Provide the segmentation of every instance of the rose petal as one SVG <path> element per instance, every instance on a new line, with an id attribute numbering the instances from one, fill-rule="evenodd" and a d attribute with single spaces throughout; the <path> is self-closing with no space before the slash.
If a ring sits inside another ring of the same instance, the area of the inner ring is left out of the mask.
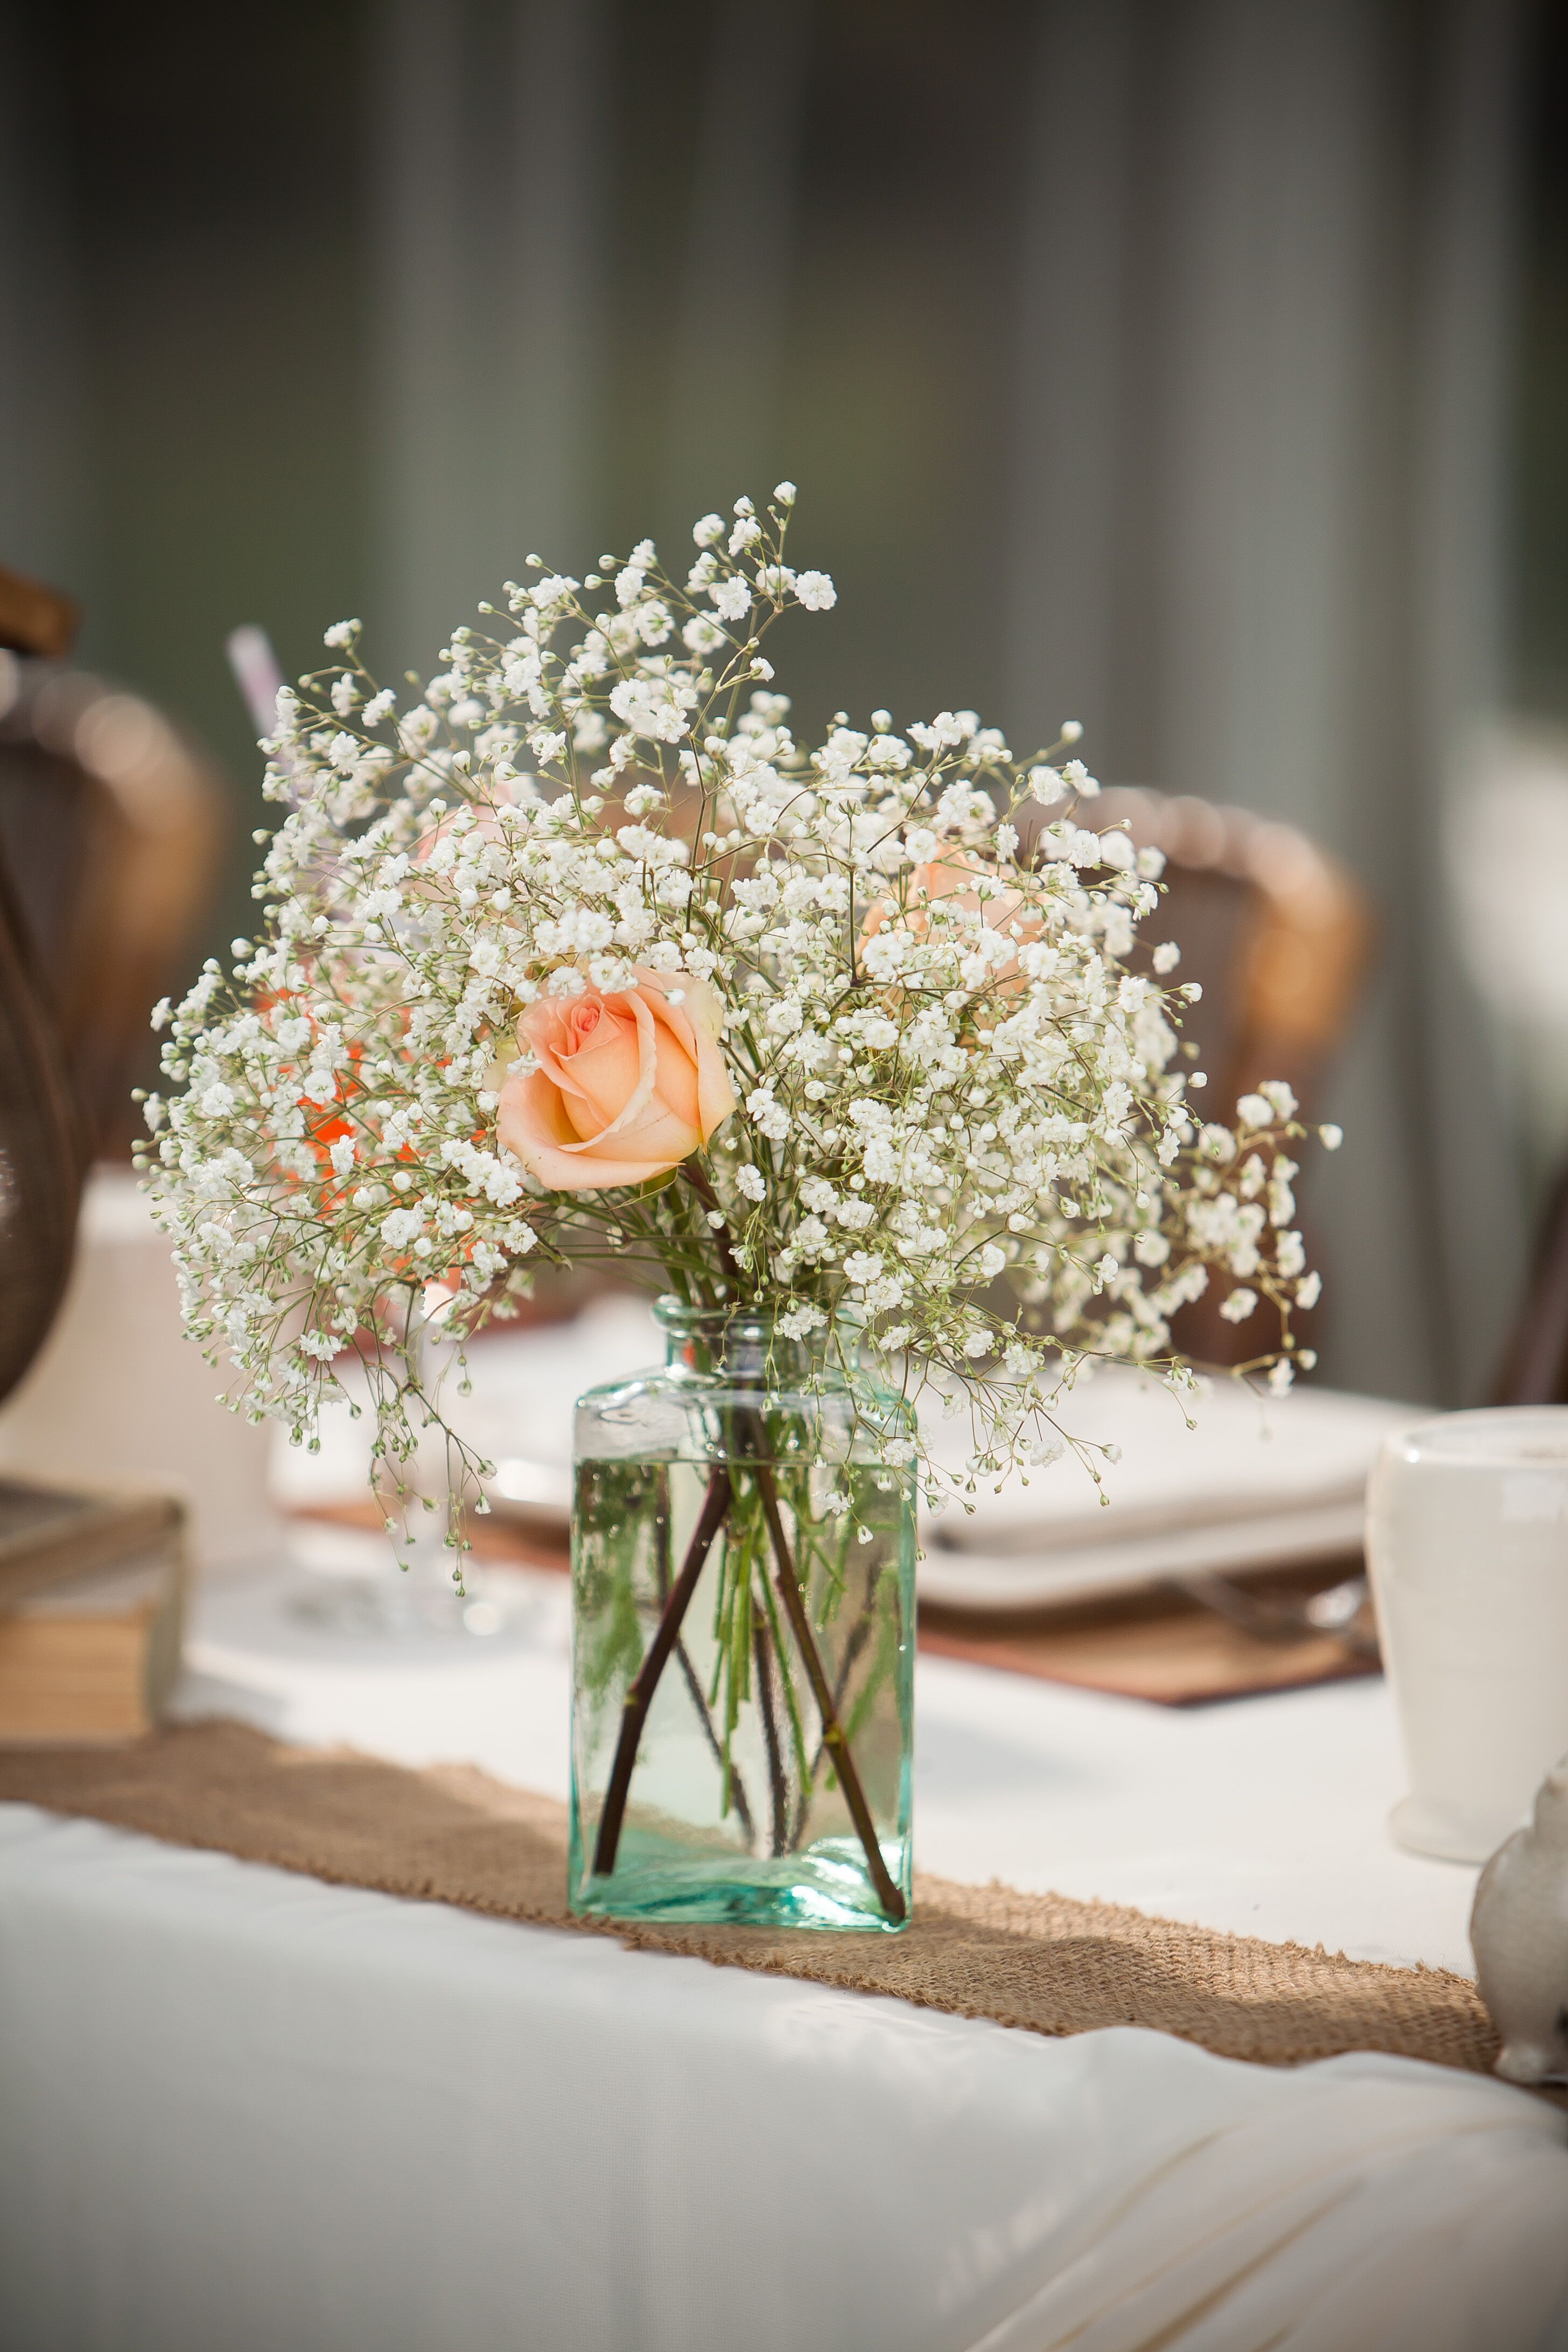
<path id="1" fill-rule="evenodd" d="M 601 1134 L 647 1102 L 654 1085 L 653 1058 L 642 1023 L 624 1002 L 595 1001 L 590 1008 L 599 1018 L 569 1057 L 556 1056 L 573 1090 L 567 1108 L 579 1135 L 585 1139 Z"/>
<path id="2" fill-rule="evenodd" d="M 605 1135 L 620 1135 L 639 1121 L 647 1108 L 657 1101 L 657 1036 L 652 1014 L 634 992 L 626 992 L 617 1001 L 623 1018 L 628 1015 L 636 1025 L 637 1057 L 637 1076 L 634 1083 L 601 1132 Z"/>
<path id="3" fill-rule="evenodd" d="M 705 1143 L 737 1108 L 737 1100 L 720 1042 L 721 1013 L 716 995 L 706 982 L 687 974 L 668 975 L 638 967 L 638 979 L 657 1016 L 665 1020 L 694 1057 L 698 1096 L 692 1111 Z M 668 1003 L 668 990 L 679 989 L 683 1002 L 679 1005 Z"/>
<path id="4" fill-rule="evenodd" d="M 656 1090 L 668 1108 L 695 1129 L 700 1126 L 695 1038 L 689 1022 L 681 1018 L 679 1008 L 671 1007 L 658 991 L 639 991 L 637 1000 L 645 1012 L 654 1034 L 656 1055 Z"/>
<path id="5" fill-rule="evenodd" d="M 503 1088 L 498 1114 L 498 1139 L 546 1188 L 554 1191 L 595 1191 L 639 1184 L 678 1164 L 700 1142 L 695 1131 L 665 1117 L 640 1131 L 630 1143 L 617 1138 L 614 1151 L 574 1138 L 558 1089 L 538 1071 L 523 1078 L 510 1078 Z"/>

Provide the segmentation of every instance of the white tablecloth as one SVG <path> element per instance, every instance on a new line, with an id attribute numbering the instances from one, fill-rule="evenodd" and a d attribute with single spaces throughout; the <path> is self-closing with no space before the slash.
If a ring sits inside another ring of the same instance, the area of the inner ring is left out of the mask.
<path id="1" fill-rule="evenodd" d="M 1559 2112 L 1502 2084 L 1368 2056 L 1288 2073 L 1248 2068 L 1130 2029 L 1061 2042 L 316 1883 L 16 1807 L 0 1809 L 0 2343 L 16 2352 L 701 2352 L 816 2345 L 830 2352 L 1321 2348 L 1321 2352 L 1512 2352 L 1568 2344 L 1568 2131 Z M 1134 1901 L 1169 1915 L 1381 1957 L 1461 1965 L 1470 1873 L 1397 1854 L 1381 1825 L 1400 1782 L 1383 1691 L 1370 1683 L 1181 1715 L 923 1660 L 919 1681 L 919 1850 L 926 1867 Z M 408 1760 L 464 1754 L 541 1788 L 564 1787 L 563 1590 L 541 1578 L 526 1642 L 453 1646 L 433 1664 L 282 1631 L 266 1599 L 235 1587 L 207 1605 L 188 1704 L 221 1704 L 298 1738 L 342 1738 Z"/>

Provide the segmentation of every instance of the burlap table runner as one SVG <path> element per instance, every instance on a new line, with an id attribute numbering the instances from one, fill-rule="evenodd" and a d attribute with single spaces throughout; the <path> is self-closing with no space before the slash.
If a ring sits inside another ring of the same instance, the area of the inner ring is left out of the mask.
<path id="1" fill-rule="evenodd" d="M 0 1751 L 0 1796 L 341 1883 L 558 1928 L 614 1935 L 626 1944 L 878 1994 L 1055 2036 L 1129 2024 L 1171 2032 L 1226 2057 L 1289 2065 L 1355 2050 L 1374 2050 L 1475 2071 L 1489 2070 L 1499 2043 L 1473 1984 L 1444 1970 L 1370 1965 L 1293 1944 L 1275 1945 L 1166 1922 L 1119 1906 L 918 1877 L 912 1925 L 900 1937 L 575 1920 L 565 1908 L 566 1815 L 558 1801 L 502 1786 L 469 1767 L 411 1771 L 353 1753 L 291 1748 L 231 1722 L 209 1722 L 162 1732 L 131 1746 Z"/>

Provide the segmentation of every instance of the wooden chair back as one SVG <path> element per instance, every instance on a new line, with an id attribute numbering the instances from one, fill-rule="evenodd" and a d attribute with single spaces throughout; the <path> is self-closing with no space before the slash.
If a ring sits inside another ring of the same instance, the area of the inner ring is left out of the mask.
<path id="1" fill-rule="evenodd" d="M 1208 1084 L 1193 1106 L 1217 1120 L 1229 1120 L 1240 1097 L 1267 1078 L 1288 1081 L 1308 1118 L 1321 1117 L 1321 1086 L 1328 1062 L 1348 1030 L 1370 963 L 1373 929 L 1367 897 L 1349 871 L 1299 829 L 1231 806 L 1137 789 L 1109 789 L 1083 813 L 1098 830 L 1122 824 L 1135 845 L 1161 850 L 1166 859 L 1163 904 L 1143 925 L 1144 956 L 1162 941 L 1173 940 L 1183 953 L 1174 979 L 1198 982 L 1203 996 L 1184 1016 L 1184 1039 L 1198 1048 L 1193 1066 L 1205 1072 Z M 1179 1318 L 1177 1344 L 1199 1360 L 1221 1366 L 1244 1361 L 1256 1349 L 1247 1327 L 1226 1324 L 1217 1311 L 1226 1288 L 1214 1283 L 1208 1295 Z M 1313 1335 L 1305 1318 L 1300 1327 L 1310 1344 Z"/>
<path id="2" fill-rule="evenodd" d="M 1208 1079 L 1205 1099 L 1215 1118 L 1228 1118 L 1240 1097 L 1268 1077 L 1289 1082 L 1310 1118 L 1320 1114 L 1321 1082 L 1327 1062 L 1346 1034 L 1369 967 L 1373 926 L 1366 896 L 1346 868 L 1296 827 L 1199 799 L 1123 789 L 1105 792 L 1093 811 L 1096 824 L 1124 823 L 1136 845 L 1157 847 L 1166 858 L 1164 907 L 1142 927 L 1151 942 L 1172 938 L 1183 950 L 1178 977 L 1199 982 L 1205 993 L 1184 1024 Z"/>
<path id="3" fill-rule="evenodd" d="M 63 1051 L 31 940 L 6 875 L 0 865 L 0 1401 L 19 1382 L 44 1341 L 63 1296 L 72 1260 L 81 1172 L 82 1134 Z"/>
<path id="4" fill-rule="evenodd" d="M 0 653 L 0 847 L 54 1010 L 91 1156 L 126 1157 L 140 1124 L 129 1094 L 156 1066 L 148 1017 L 160 996 L 184 984 L 196 930 L 207 908 L 226 829 L 226 782 L 208 757 L 172 721 L 144 699 L 81 673 Z"/>

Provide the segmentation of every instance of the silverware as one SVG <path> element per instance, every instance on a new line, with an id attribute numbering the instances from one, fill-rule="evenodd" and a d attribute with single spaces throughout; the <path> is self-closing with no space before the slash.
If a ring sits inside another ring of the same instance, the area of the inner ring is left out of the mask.
<path id="1" fill-rule="evenodd" d="M 1374 1630 L 1364 1621 L 1369 1602 L 1369 1585 L 1364 1572 L 1358 1572 L 1304 1599 L 1263 1596 L 1215 1572 L 1170 1579 L 1174 1587 L 1203 1607 L 1258 1638 L 1289 1643 L 1331 1634 L 1355 1655 L 1375 1660 L 1380 1655 Z"/>

